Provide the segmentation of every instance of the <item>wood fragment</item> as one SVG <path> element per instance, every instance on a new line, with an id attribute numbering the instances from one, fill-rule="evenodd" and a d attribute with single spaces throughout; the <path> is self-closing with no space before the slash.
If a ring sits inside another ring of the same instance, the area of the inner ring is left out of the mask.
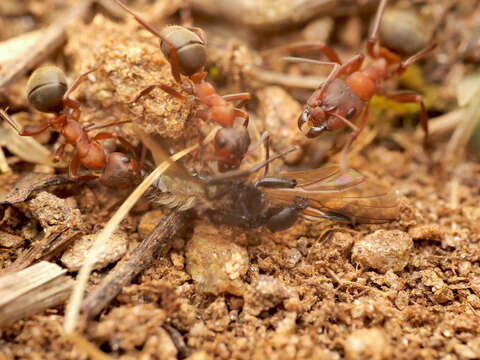
<path id="1" fill-rule="evenodd" d="M 15 58 L 4 64 L 5 71 L 0 72 L 0 89 L 5 89 L 9 84 L 42 61 L 58 48 L 66 40 L 66 27 L 70 24 L 83 18 L 87 13 L 93 0 L 83 0 L 78 2 L 64 13 L 58 16 L 57 20 L 47 28 L 42 31 L 42 36 L 38 38 L 38 41 L 34 41 L 30 46 L 17 53 Z"/>
<path id="2" fill-rule="evenodd" d="M 0 277 L 0 327 L 14 322 L 26 317 L 63 303 L 68 298 L 74 283 L 73 279 L 66 275 L 66 270 L 55 264 L 43 261 L 19 272 Z"/>
<path id="3" fill-rule="evenodd" d="M 49 260 L 62 251 L 76 239 L 82 235 L 82 232 L 74 229 L 70 229 L 68 225 L 57 228 L 56 231 L 50 233 L 45 237 L 37 242 L 29 249 L 19 254 L 15 261 L 1 272 L 2 275 L 14 273 L 26 268 L 36 261 L 41 260 Z"/>
<path id="4" fill-rule="evenodd" d="M 86 299 L 83 306 L 84 311 L 89 318 L 94 318 L 121 292 L 122 288 L 130 284 L 135 277 L 144 270 L 159 256 L 165 256 L 170 248 L 170 240 L 183 225 L 186 214 L 177 210 L 173 210 L 162 218 L 161 222 L 157 225 L 141 244 L 138 245 L 130 255 L 120 261 L 105 279 L 101 283 Z"/>
<path id="5" fill-rule="evenodd" d="M 17 182 L 9 193 L 0 196 L 0 205 L 10 205 L 24 202 L 35 191 L 42 190 L 50 186 L 55 186 L 68 183 L 71 181 L 64 176 L 38 173 L 29 173 Z"/>
<path id="6" fill-rule="evenodd" d="M 185 342 L 182 335 L 181 334 L 177 329 L 172 326 L 166 324 L 162 326 L 169 334 L 179 353 L 179 358 L 182 359 L 186 358 L 191 355 L 193 351 L 192 350 Z"/>

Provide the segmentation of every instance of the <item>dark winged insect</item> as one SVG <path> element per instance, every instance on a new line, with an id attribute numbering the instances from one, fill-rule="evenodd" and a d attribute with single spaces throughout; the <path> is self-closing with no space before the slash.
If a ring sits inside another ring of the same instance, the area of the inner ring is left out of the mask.
<path id="1" fill-rule="evenodd" d="M 322 43 L 301 43 L 280 47 L 284 50 L 292 51 L 316 49 L 324 53 L 330 62 L 320 61 L 302 58 L 287 57 L 286 60 L 297 62 L 307 62 L 315 64 L 332 64 L 333 68 L 325 81 L 310 97 L 304 110 L 298 119 L 298 128 L 308 137 L 313 138 L 317 137 L 325 131 L 336 130 L 348 126 L 353 130 L 344 148 L 341 167 L 346 168 L 346 154 L 351 144 L 366 125 L 368 118 L 368 108 L 370 99 L 377 93 L 391 100 L 403 103 L 412 102 L 418 103 L 421 107 L 420 122 L 425 134 L 423 142 L 426 146 L 428 138 L 428 117 L 421 95 L 411 92 L 403 92 L 388 94 L 382 93 L 382 84 L 387 80 L 404 72 L 409 65 L 428 54 L 436 47 L 436 43 L 432 43 L 403 61 L 399 56 L 386 48 L 378 46 L 378 34 L 382 17 L 388 0 L 381 0 L 376 15 L 372 32 L 366 44 L 366 55 L 362 53 L 356 55 L 346 62 L 342 62 L 336 52 L 330 47 Z M 363 66 L 367 57 L 368 63 Z"/>
<path id="2" fill-rule="evenodd" d="M 204 70 L 207 58 L 206 47 L 206 36 L 202 29 L 195 27 L 185 27 L 176 25 L 168 26 L 159 31 L 153 27 L 119 0 L 114 0 L 119 6 L 134 17 L 136 21 L 160 40 L 161 50 L 170 63 L 173 77 L 186 93 L 193 96 L 199 108 L 196 112 L 196 116 L 206 121 L 211 121 L 224 127 L 218 131 L 214 142 L 215 152 L 213 156 L 208 157 L 208 160 L 217 161 L 221 172 L 238 168 L 247 152 L 250 145 L 250 137 L 247 129 L 249 121 L 249 114 L 239 108 L 240 104 L 250 99 L 250 93 L 246 92 L 221 96 L 216 91 L 213 85 L 205 80 L 207 74 Z M 187 97 L 166 84 L 160 83 L 150 85 L 142 91 L 133 102 L 134 103 L 157 87 L 179 99 L 186 101 Z M 242 126 L 235 126 L 235 120 L 238 116 L 244 120 Z M 236 108 L 230 101 L 241 101 Z M 181 75 L 189 78 L 182 82 Z"/>
<path id="3" fill-rule="evenodd" d="M 245 170 L 234 170 L 211 176 L 198 175 L 194 178 L 176 164 L 176 171 L 161 176 L 154 184 L 157 201 L 169 207 L 185 210 L 193 208 L 208 215 L 213 221 L 243 228 L 255 228 L 264 226 L 273 231 L 281 231 L 289 228 L 300 218 L 311 221 L 323 218 L 354 224 L 363 223 L 380 223 L 392 221 L 399 217 L 399 200 L 397 195 L 392 189 L 381 182 L 367 177 L 352 169 L 343 170 L 339 165 L 329 165 L 316 169 L 282 173 L 262 177 L 254 183 L 247 178 L 274 160 L 294 150 L 294 147 L 282 153 Z M 162 152 L 161 148 L 153 143 L 146 134 L 142 134 L 141 138 L 152 152 Z"/>
<path id="4" fill-rule="evenodd" d="M 69 166 L 69 177 L 73 180 L 77 180 L 79 167 L 83 165 L 86 169 L 101 171 L 100 180 L 104 185 L 119 188 L 128 187 L 140 181 L 140 172 L 138 164 L 135 159 L 120 152 L 107 153 L 99 141 L 104 139 L 113 138 L 118 139 L 124 146 L 133 151 L 133 146 L 121 137 L 107 132 L 101 132 L 91 138 L 88 134 L 89 131 L 115 125 L 121 122 L 116 122 L 100 125 L 92 125 L 82 126 L 79 122 L 81 112 L 79 103 L 68 96 L 94 69 L 80 75 L 68 89 L 64 72 L 55 66 L 43 66 L 33 72 L 27 84 L 27 93 L 29 102 L 40 112 L 56 114 L 56 117 L 40 125 L 26 126 L 22 128 L 2 110 L 0 110 L 0 117 L 6 121 L 22 136 L 33 136 L 41 133 L 51 128 L 62 134 L 65 141 L 57 150 L 55 158 L 57 162 L 63 155 L 66 144 L 74 145 L 75 152 Z"/>

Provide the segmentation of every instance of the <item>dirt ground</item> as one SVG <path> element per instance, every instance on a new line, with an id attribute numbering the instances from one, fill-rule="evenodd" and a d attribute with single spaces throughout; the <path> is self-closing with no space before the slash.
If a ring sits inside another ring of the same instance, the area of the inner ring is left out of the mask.
<path id="1" fill-rule="evenodd" d="M 170 197 L 149 191 L 124 219 L 89 279 L 87 294 L 91 293 L 113 269 L 116 262 L 132 253 L 169 211 L 166 205 L 188 204 L 188 213 L 166 251 L 128 284 L 100 314 L 88 320 L 82 317 L 76 329 L 94 346 L 115 359 L 480 359 L 480 173 L 477 122 L 480 113 L 472 100 L 480 96 L 480 78 L 476 72 L 480 63 L 480 5 L 475 1 L 398 1 L 389 1 L 388 9 L 419 15 L 417 26 L 400 27 L 408 21 L 397 14 L 382 26 L 392 27 L 396 36 L 384 39 L 382 44 L 390 45 L 402 35 L 401 44 L 438 42 L 436 49 L 401 76 L 385 84 L 386 91 L 405 88 L 423 94 L 430 118 L 429 148 L 422 148 L 423 133 L 418 123 L 420 106 L 393 103 L 380 96 L 372 98 L 369 122 L 349 153 L 349 165 L 370 178 L 365 183 L 390 189 L 398 220 L 380 224 L 347 224 L 321 218 L 314 222 L 301 220 L 285 231 L 273 233 L 265 228 L 247 229 L 220 224 L 209 214 L 225 212 L 229 204 L 206 202 L 179 178 Z M 252 144 L 264 130 L 270 133 L 273 154 L 295 144 L 299 150 L 272 164 L 270 171 L 310 169 L 341 159 L 337 149 L 345 138 L 341 131 L 330 132 L 310 141 L 297 129 L 297 119 L 313 89 L 308 85 L 325 78 L 330 67 L 281 61 L 282 54 L 264 51 L 294 41 L 326 41 L 346 60 L 363 49 L 376 8 L 376 1 L 354 6 L 349 1 L 280 1 L 296 15 L 284 20 L 282 6 L 257 9 L 248 1 L 239 1 L 238 10 L 269 13 L 254 19 L 221 12 L 233 10 L 206 0 L 157 2 L 141 0 L 127 3 L 158 28 L 173 23 L 203 27 L 208 37 L 208 79 L 221 95 L 249 91 L 253 97 L 244 105 L 249 114 Z M 72 95 L 81 103 L 81 122 L 131 121 L 107 130 L 131 141 L 138 155 L 142 145 L 136 126 L 155 138 L 172 154 L 200 142 L 214 126 L 193 116 L 197 105 L 190 96 L 184 101 L 157 89 L 132 104 L 132 100 L 147 86 L 160 82 L 186 93 L 172 78 L 170 66 L 159 48 L 159 41 L 110 1 L 95 1 L 85 19 L 68 25 L 65 44 L 49 52 L 46 62 L 64 68 L 70 83 L 80 73 L 96 68 Z M 90 245 L 83 235 L 98 234 L 132 189 L 112 190 L 95 181 L 73 183 L 57 179 L 30 192 L 28 182 L 11 192 L 15 183 L 33 172 L 64 175 L 68 169 L 54 166 L 46 160 L 33 163 L 25 153 L 12 146 L 14 134 L 1 127 L 0 141 L 9 170 L 0 174 L 0 194 L 27 193 L 20 201 L 2 202 L 0 226 L 0 270 L 13 272 L 44 259 L 68 269 L 68 276 L 75 278 Z M 63 336 L 66 302 L 0 327 L 0 359 L 87 359 L 86 353 Z M 26 1 L 21 8 L 15 0 L 0 4 L 0 39 L 17 36 L 28 30 L 41 29 L 74 2 Z M 39 123 L 46 118 L 29 105 L 24 90 L 26 75 L 0 90 L 0 105 L 20 123 Z M 198 159 L 214 151 L 212 143 L 203 147 L 199 156 L 188 156 L 181 164 L 190 170 L 211 171 Z M 53 154 L 60 136 L 52 130 L 34 138 Z M 264 158 L 262 147 L 245 158 L 243 168 Z M 108 151 L 128 151 L 114 140 L 101 141 Z M 50 252 L 52 235 L 63 243 Z M 155 156 L 147 155 L 146 169 L 152 169 Z M 73 152 L 67 147 L 66 163 Z M 0 75 L 8 71 L 3 62 Z M 246 180 L 252 182 L 264 172 Z"/>

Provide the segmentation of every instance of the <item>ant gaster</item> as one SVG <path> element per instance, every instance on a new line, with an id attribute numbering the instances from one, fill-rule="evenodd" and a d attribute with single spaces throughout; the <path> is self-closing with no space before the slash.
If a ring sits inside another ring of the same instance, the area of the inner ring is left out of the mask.
<path id="1" fill-rule="evenodd" d="M 379 94 L 391 100 L 402 103 L 413 102 L 418 103 L 421 109 L 420 122 L 425 134 L 424 139 L 425 147 L 428 139 L 428 118 L 425 106 L 421 95 L 411 92 L 405 92 L 390 94 L 383 94 L 381 87 L 384 81 L 403 73 L 409 65 L 431 52 L 436 46 L 435 42 L 419 51 L 405 60 L 401 60 L 398 55 L 381 46 L 377 46 L 379 29 L 383 13 L 387 4 L 387 0 L 381 0 L 376 15 L 372 32 L 366 46 L 366 51 L 371 60 L 369 64 L 362 68 L 366 56 L 362 53 L 358 54 L 343 64 L 333 48 L 321 43 L 314 43 L 296 44 L 283 47 L 288 50 L 318 49 L 324 53 L 334 66 L 324 83 L 311 95 L 304 110 L 298 120 L 298 128 L 308 137 L 313 138 L 319 136 L 322 132 L 339 129 L 348 126 L 353 130 L 343 150 L 342 167 L 346 169 L 346 154 L 351 144 L 365 126 L 367 122 L 369 101 L 375 94 Z M 326 62 L 300 58 L 290 57 L 286 60 L 308 62 L 316 64 L 325 64 Z M 357 124 L 353 123 L 358 120 Z"/>
<path id="2" fill-rule="evenodd" d="M 40 125 L 28 125 L 20 129 L 17 123 L 2 110 L 0 110 L 0 116 L 6 121 L 22 136 L 32 136 L 42 133 L 50 127 L 59 132 L 65 137 L 65 143 L 61 144 L 56 153 L 55 160 L 59 160 L 63 156 L 65 145 L 70 144 L 74 146 L 75 152 L 69 166 L 69 177 L 73 180 L 77 180 L 80 164 L 88 169 L 102 171 L 100 178 L 101 183 L 107 186 L 118 188 L 124 188 L 136 183 L 140 180 L 140 170 L 136 160 L 120 152 L 106 153 L 104 147 L 97 141 L 110 138 L 118 139 L 124 146 L 133 151 L 133 146 L 121 137 L 102 131 L 92 138 L 88 137 L 88 132 L 95 129 L 99 129 L 121 123 L 115 122 L 104 125 L 92 125 L 82 126 L 79 122 L 80 112 L 80 104 L 68 96 L 94 69 L 82 74 L 73 82 L 72 86 L 68 89 L 65 75 L 62 70 L 54 66 L 43 66 L 34 71 L 27 82 L 27 93 L 29 102 L 40 112 L 56 114 L 56 117 Z"/>
<path id="3" fill-rule="evenodd" d="M 246 154 L 250 145 L 250 137 L 247 129 L 249 121 L 248 113 L 232 105 L 230 101 L 238 101 L 242 103 L 250 98 L 250 94 L 246 92 L 222 96 L 218 95 L 213 85 L 205 80 L 207 74 L 204 70 L 207 58 L 206 47 L 206 35 L 202 29 L 195 27 L 188 28 L 176 25 L 168 26 L 159 31 L 153 27 L 119 0 L 114 0 L 119 6 L 134 17 L 136 21 L 160 40 L 161 50 L 170 63 L 172 74 L 175 80 L 189 95 L 193 96 L 198 105 L 204 107 L 196 111 L 196 116 L 206 121 L 212 121 L 222 126 L 215 138 L 215 154 L 208 159 L 218 161 L 218 170 L 222 172 L 237 168 Z M 168 85 L 161 83 L 148 86 L 133 100 L 133 104 L 141 97 L 149 93 L 155 88 L 159 88 L 176 98 L 186 101 L 187 97 Z M 244 119 L 243 126 L 235 126 L 236 116 Z M 182 82 L 181 75 L 188 77 L 187 81 Z"/>

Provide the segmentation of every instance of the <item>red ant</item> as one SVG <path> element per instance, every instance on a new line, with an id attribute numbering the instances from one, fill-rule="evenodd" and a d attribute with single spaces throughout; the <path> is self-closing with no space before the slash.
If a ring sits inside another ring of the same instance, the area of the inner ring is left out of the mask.
<path id="1" fill-rule="evenodd" d="M 428 141 L 428 117 L 422 96 L 413 92 L 404 92 L 392 94 L 383 94 L 381 87 L 384 81 L 401 74 L 407 69 L 409 65 L 431 52 L 437 46 L 435 42 L 402 61 L 398 55 L 381 46 L 377 46 L 379 29 L 383 13 L 387 4 L 387 0 L 381 0 L 376 16 L 372 32 L 366 46 L 367 53 L 371 60 L 369 64 L 362 68 L 366 56 L 362 53 L 358 54 L 343 64 L 340 58 L 332 48 L 322 43 L 308 43 L 283 46 L 283 48 L 291 51 L 316 49 L 323 52 L 331 62 L 326 62 L 301 58 L 289 57 L 285 60 L 306 62 L 317 64 L 333 64 L 333 68 L 326 80 L 308 99 L 306 107 L 298 119 L 298 127 L 307 137 L 314 138 L 320 135 L 324 131 L 336 130 L 348 126 L 353 130 L 344 148 L 342 156 L 342 168 L 346 168 L 346 155 L 351 144 L 366 125 L 368 118 L 368 108 L 370 99 L 377 93 L 391 100 L 399 102 L 414 102 L 419 104 L 421 108 L 420 122 L 425 134 L 424 139 L 425 148 Z M 390 70 L 391 65 L 397 65 L 394 69 Z M 352 123 L 359 118 L 358 124 Z"/>
<path id="2" fill-rule="evenodd" d="M 94 69 L 80 75 L 73 83 L 71 87 L 67 88 L 66 77 L 62 70 L 54 66 L 45 66 L 39 68 L 32 73 L 27 84 L 28 99 L 35 109 L 45 113 L 55 113 L 56 117 L 40 125 L 26 126 L 22 128 L 1 109 L 0 116 L 6 121 L 22 136 L 32 136 L 42 133 L 50 127 L 59 132 L 64 136 L 66 143 L 61 144 L 56 153 L 55 160 L 58 161 L 62 157 L 67 143 L 75 146 L 75 154 L 69 165 L 69 177 L 73 180 L 77 180 L 80 164 L 89 170 L 101 170 L 100 182 L 107 186 L 118 188 L 124 188 L 136 183 L 140 180 L 140 170 L 136 160 L 120 152 L 106 153 L 104 147 L 97 141 L 110 138 L 118 139 L 124 146 L 133 151 L 133 146 L 120 136 L 105 132 L 101 132 L 92 138 L 88 137 L 88 132 L 95 129 L 99 129 L 118 124 L 123 122 L 115 122 L 103 125 L 82 126 L 79 122 L 80 112 L 80 103 L 68 97 L 76 88 Z"/>
<path id="3" fill-rule="evenodd" d="M 172 74 L 176 82 L 190 95 L 194 97 L 198 105 L 205 106 L 196 112 L 196 116 L 206 121 L 212 121 L 224 127 L 218 131 L 215 138 L 215 154 L 207 159 L 218 162 L 218 168 L 221 173 L 239 167 L 250 146 L 250 137 L 247 130 L 249 119 L 248 113 L 234 106 L 229 102 L 238 100 L 242 103 L 250 98 L 250 93 L 246 92 L 222 96 L 218 95 L 213 85 L 204 80 L 207 74 L 204 70 L 207 58 L 205 45 L 206 41 L 206 35 L 202 29 L 194 27 L 187 28 L 175 25 L 166 27 L 159 32 L 119 0 L 114 0 L 119 6 L 134 17 L 136 21 L 155 36 L 161 40 L 161 50 L 170 63 Z M 158 88 L 179 99 L 184 101 L 188 98 L 168 85 L 160 83 L 145 88 L 136 98 L 133 103 L 143 96 Z M 244 119 L 243 126 L 234 126 L 236 116 Z M 181 74 L 188 77 L 190 81 L 181 82 Z M 260 141 L 263 141 L 264 135 Z"/>

